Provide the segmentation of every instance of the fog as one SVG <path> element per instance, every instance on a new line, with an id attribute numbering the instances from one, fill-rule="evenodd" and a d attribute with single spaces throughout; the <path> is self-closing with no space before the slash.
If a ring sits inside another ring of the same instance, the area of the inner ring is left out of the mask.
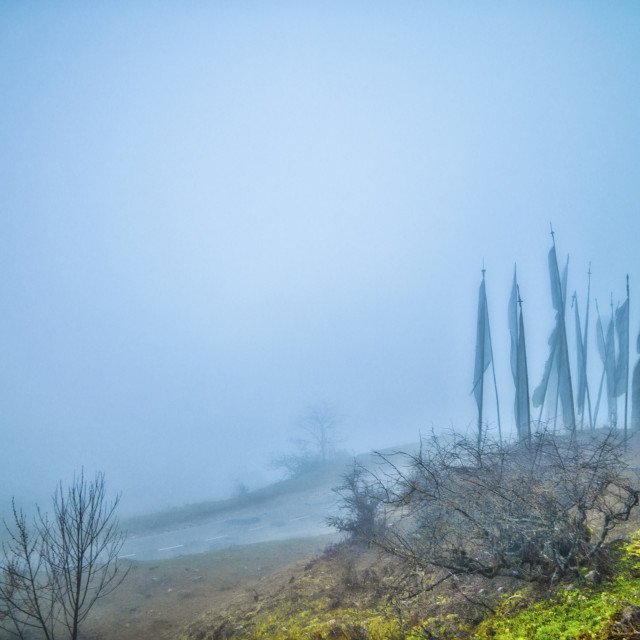
<path id="1" fill-rule="evenodd" d="M 551 223 L 561 263 L 570 253 L 569 292 L 576 290 L 584 314 L 589 262 L 592 270 L 592 294 L 608 321 L 610 300 L 624 301 L 626 273 L 630 276 L 632 364 L 640 322 L 640 117 L 640 5 L 635 2 L 316 2 L 6 2 L 0 3 L 0 418 L 1 432 L 0 511 L 5 512 L 12 496 L 25 505 L 44 498 L 81 468 L 105 471 L 109 488 L 122 494 L 124 514 L 227 496 L 240 481 L 251 489 L 279 477 L 269 463 L 273 456 L 291 449 L 296 420 L 306 407 L 325 400 L 341 414 L 345 449 L 356 452 L 410 442 L 433 428 L 474 429 L 477 416 L 472 389 L 478 288 L 484 264 L 503 431 L 513 434 L 513 387 L 509 366 L 507 306 L 515 262 L 522 294 L 532 388 L 540 381 L 554 320 L 547 267 Z M 597 389 L 601 367 L 595 346 L 595 308 L 592 301 L 590 386 Z"/>

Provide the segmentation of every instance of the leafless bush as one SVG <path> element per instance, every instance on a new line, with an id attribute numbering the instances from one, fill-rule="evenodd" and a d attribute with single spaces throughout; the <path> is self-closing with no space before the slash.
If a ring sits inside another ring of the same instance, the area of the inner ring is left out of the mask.
<path id="1" fill-rule="evenodd" d="M 383 470 L 365 475 L 361 470 L 356 488 L 351 490 L 351 500 L 344 503 L 355 521 L 358 516 L 354 501 L 379 500 L 379 508 L 393 511 L 392 525 L 369 536 L 370 541 L 382 549 L 423 569 L 444 569 L 446 576 L 479 575 L 489 578 L 507 576 L 529 581 L 551 582 L 560 577 L 578 573 L 584 567 L 606 570 L 608 559 L 607 542 L 616 526 L 628 519 L 640 496 L 640 486 L 625 460 L 623 442 L 613 431 L 599 436 L 574 439 L 541 432 L 530 441 L 507 446 L 488 441 L 480 443 L 457 436 L 448 441 L 435 437 L 423 442 L 418 453 L 379 454 Z"/>
<path id="2" fill-rule="evenodd" d="M 4 558 L 0 570 L 0 629 L 18 638 L 29 638 L 34 631 L 47 640 L 53 640 L 64 636 L 76 640 L 80 626 L 97 600 L 111 592 L 122 582 L 127 572 L 122 570 L 117 561 L 125 536 L 119 529 L 115 514 L 118 498 L 111 503 L 106 502 L 104 474 L 98 473 L 90 483 L 82 472 L 65 492 L 60 484 L 53 497 L 53 515 L 51 519 L 39 510 L 30 528 L 24 514 L 13 505 L 13 522 L 5 525 L 10 539 L 3 547 Z"/>
<path id="3" fill-rule="evenodd" d="M 342 533 L 347 534 L 353 541 L 370 541 L 380 534 L 384 530 L 383 496 L 370 481 L 370 473 L 354 459 L 352 467 L 342 477 L 342 483 L 332 490 L 341 498 L 340 509 L 344 515 L 328 517 L 327 523 Z"/>

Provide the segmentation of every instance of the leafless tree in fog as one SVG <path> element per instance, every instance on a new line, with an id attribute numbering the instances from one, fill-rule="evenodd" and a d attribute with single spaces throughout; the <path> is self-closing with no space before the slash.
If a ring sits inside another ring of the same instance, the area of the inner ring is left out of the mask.
<path id="1" fill-rule="evenodd" d="M 298 419 L 297 426 L 301 435 L 294 439 L 294 443 L 304 451 L 310 451 L 323 465 L 334 454 L 336 446 L 340 440 L 338 432 L 338 428 L 341 422 L 341 418 L 335 409 L 328 402 L 322 402 L 308 408 Z"/>
<path id="2" fill-rule="evenodd" d="M 321 402 L 310 407 L 300 415 L 296 423 L 297 436 L 291 439 L 296 448 L 296 452 L 276 456 L 272 462 L 273 467 L 284 469 L 290 477 L 295 477 L 323 466 L 337 455 L 336 447 L 341 441 L 339 430 L 342 419 L 334 407 L 326 402 Z"/>
<path id="3" fill-rule="evenodd" d="M 119 586 L 128 573 L 118 564 L 118 555 L 126 537 L 119 527 L 115 514 L 119 497 L 110 502 L 106 501 L 104 473 L 99 473 L 89 482 L 81 471 L 66 491 L 59 485 L 52 499 L 53 513 L 51 518 L 39 509 L 30 528 L 24 513 L 13 505 L 13 522 L 5 525 L 10 538 L 3 546 L 4 559 L 0 573 L 0 628 L 19 638 L 28 638 L 36 629 L 48 640 L 64 637 L 77 640 L 80 626 L 97 600 L 110 593 Z"/>

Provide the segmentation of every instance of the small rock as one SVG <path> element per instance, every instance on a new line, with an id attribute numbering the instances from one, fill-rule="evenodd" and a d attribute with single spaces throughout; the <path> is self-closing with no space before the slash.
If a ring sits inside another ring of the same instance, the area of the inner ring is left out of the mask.
<path id="1" fill-rule="evenodd" d="M 629 624 L 634 622 L 634 620 L 637 621 L 640 610 L 639 607 L 634 606 L 632 607 L 628 607 L 624 609 L 621 615 L 621 622 L 624 623 Z"/>
<path id="2" fill-rule="evenodd" d="M 593 570 L 589 572 L 584 576 L 585 581 L 592 583 L 596 582 L 596 581 L 598 577 L 598 572 L 594 570 Z"/>

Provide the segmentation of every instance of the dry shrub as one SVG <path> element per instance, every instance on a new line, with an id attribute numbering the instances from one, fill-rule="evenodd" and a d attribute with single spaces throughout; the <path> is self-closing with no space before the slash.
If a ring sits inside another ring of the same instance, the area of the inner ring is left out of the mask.
<path id="1" fill-rule="evenodd" d="M 342 505 L 352 516 L 345 519 L 355 525 L 360 517 L 359 505 L 378 501 L 377 512 L 385 513 L 391 524 L 368 531 L 361 527 L 357 530 L 371 542 L 387 553 L 403 559 L 426 574 L 429 570 L 440 569 L 445 576 L 435 578 L 424 588 L 432 588 L 441 581 L 464 575 L 476 575 L 491 579 L 502 577 L 549 584 L 568 576 L 578 576 L 588 568 L 606 575 L 612 565 L 609 541 L 615 528 L 627 521 L 640 498 L 640 483 L 632 473 L 624 453 L 624 442 L 614 431 L 575 439 L 544 432 L 525 442 L 509 445 L 489 441 L 479 442 L 456 436 L 449 440 L 435 437 L 423 442 L 418 453 L 399 453 L 378 456 L 380 464 L 376 472 L 354 467 L 353 477 L 342 486 L 353 487 L 351 498 Z"/>

